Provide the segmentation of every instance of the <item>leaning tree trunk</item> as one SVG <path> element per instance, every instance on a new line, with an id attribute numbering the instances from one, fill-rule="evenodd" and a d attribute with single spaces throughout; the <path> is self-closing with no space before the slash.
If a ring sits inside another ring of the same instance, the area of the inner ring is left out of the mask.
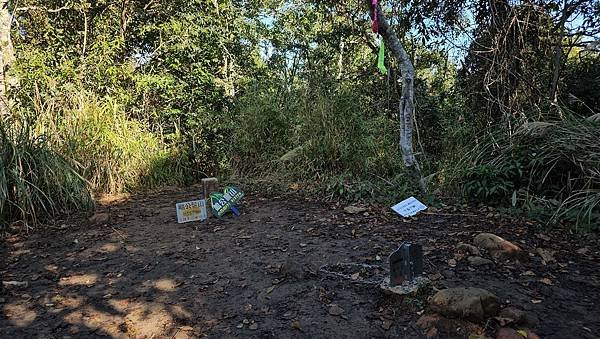
<path id="1" fill-rule="evenodd" d="M 8 90 L 10 86 L 10 83 L 8 75 L 8 70 L 14 61 L 15 57 L 14 54 L 14 50 L 10 34 L 12 18 L 9 9 L 9 0 L 0 0 L 0 118 L 4 117 L 9 113 L 8 98 Z"/>
<path id="2" fill-rule="evenodd" d="M 421 193 L 427 194 L 427 185 L 421 174 L 421 171 L 413 150 L 414 100 L 414 84 L 415 72 L 410 58 L 394 30 L 388 23 L 380 8 L 375 12 L 377 12 L 379 24 L 379 33 L 383 38 L 387 47 L 391 50 L 398 62 L 398 66 L 401 73 L 402 82 L 401 97 L 399 105 L 400 131 L 400 145 L 403 161 L 411 177 L 419 186 Z M 369 9 L 371 9 L 371 0 L 366 0 Z"/>

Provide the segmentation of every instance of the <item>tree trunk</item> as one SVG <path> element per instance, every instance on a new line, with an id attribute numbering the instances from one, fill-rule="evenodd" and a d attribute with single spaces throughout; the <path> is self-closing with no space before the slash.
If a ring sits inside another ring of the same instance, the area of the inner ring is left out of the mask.
<path id="1" fill-rule="evenodd" d="M 383 38 L 387 47 L 391 50 L 398 62 L 398 67 L 401 73 L 402 83 L 401 96 L 399 106 L 400 130 L 400 147 L 404 164 L 413 181 L 417 183 L 422 194 L 427 194 L 427 186 L 425 181 L 422 176 L 418 162 L 414 154 L 413 146 L 414 106 L 414 84 L 415 72 L 410 58 L 398 37 L 393 29 L 387 21 L 380 8 L 378 8 L 377 12 L 379 24 L 379 33 Z M 371 9 L 371 1 L 367 0 L 366 3 L 369 9 Z"/>
<path id="2" fill-rule="evenodd" d="M 12 18 L 9 9 L 9 0 L 0 0 L 0 117 L 5 117 L 9 112 L 8 92 L 11 82 L 8 75 L 8 71 L 15 59 L 13 46 L 10 33 Z"/>

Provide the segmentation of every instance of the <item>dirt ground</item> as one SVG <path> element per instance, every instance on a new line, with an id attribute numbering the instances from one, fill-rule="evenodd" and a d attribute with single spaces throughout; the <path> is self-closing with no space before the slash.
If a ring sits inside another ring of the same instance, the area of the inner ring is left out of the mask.
<path id="1" fill-rule="evenodd" d="M 377 278 L 386 272 L 347 267 L 345 277 L 324 273 L 321 267 L 335 268 L 337 263 L 355 263 L 386 267 L 386 257 L 404 241 L 418 242 L 424 246 L 426 275 L 433 281 L 434 288 L 459 287 L 481 287 L 493 292 L 504 302 L 524 309 L 535 320 L 533 330 L 543 338 L 599 338 L 600 329 L 600 246 L 593 236 L 579 237 L 564 232 L 544 230 L 527 221 L 500 216 L 493 212 L 455 210 L 450 207 L 426 212 L 412 219 L 402 219 L 385 207 L 372 207 L 365 213 L 351 215 L 344 212 L 344 205 L 322 204 L 293 195 L 282 197 L 248 194 L 240 205 L 241 217 L 226 216 L 221 220 L 176 224 L 174 203 L 195 198 L 202 189 L 170 189 L 138 196 L 106 199 L 97 211 L 101 216 L 94 223 L 83 217 L 63 221 L 29 236 L 8 236 L 1 244 L 0 272 L 2 281 L 26 282 L 27 286 L 6 285 L 0 293 L 0 338 L 79 338 L 102 337 L 129 338 L 201 338 L 419 338 L 424 332 L 414 324 L 427 307 L 427 299 L 434 291 L 415 297 L 390 296 L 365 280 Z M 479 232 L 492 232 L 512 241 L 528 252 L 527 259 L 519 262 L 495 262 L 491 268 L 473 268 L 457 254 L 456 243 L 471 242 Z M 479 325 L 492 336 L 498 325 L 493 319 Z M 457 329 L 455 333 L 441 333 L 441 337 L 469 337 L 465 329 Z M 542 261 L 537 248 L 553 254 Z M 102 221 L 102 213 L 111 218 Z"/>

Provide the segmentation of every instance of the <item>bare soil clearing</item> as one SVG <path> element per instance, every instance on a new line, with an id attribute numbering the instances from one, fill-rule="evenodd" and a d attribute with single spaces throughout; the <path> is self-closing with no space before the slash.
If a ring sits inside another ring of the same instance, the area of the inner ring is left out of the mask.
<path id="1" fill-rule="evenodd" d="M 348 278 L 323 273 L 319 267 L 341 263 L 354 263 L 385 267 L 387 255 L 403 241 L 419 242 L 424 246 L 426 274 L 438 289 L 450 287 L 481 287 L 497 295 L 501 301 L 522 308 L 536 323 L 531 329 L 544 338 L 598 338 L 600 330 L 600 256 L 598 240 L 568 236 L 562 231 L 546 232 L 522 220 L 470 212 L 463 213 L 447 211 L 422 214 L 412 219 L 402 219 L 384 208 L 357 214 L 344 213 L 344 206 L 321 204 L 294 196 L 274 197 L 249 194 L 240 205 L 242 216 L 200 223 L 176 224 L 174 212 L 174 203 L 196 197 L 201 188 L 170 189 L 111 202 L 99 207 L 97 213 L 107 213 L 92 222 L 84 218 L 68 220 L 28 237 L 10 236 L 1 244 L 1 281 L 27 282 L 27 286 L 4 285 L 0 298 L 0 337 L 39 337 L 43 338 L 88 337 L 145 338 L 164 337 L 349 338 L 411 338 L 423 336 L 423 330 L 415 325 L 433 292 L 410 299 L 387 295 L 374 285 L 362 283 L 372 272 L 348 269 Z M 525 259 L 518 262 L 496 260 L 490 265 L 474 266 L 455 249 L 460 242 L 469 243 L 481 232 L 494 233 L 516 244 L 525 251 Z M 493 319 L 479 325 L 492 336 L 498 326 Z M 440 337 L 467 337 L 469 333 L 460 329 L 453 333 L 440 333 Z"/>

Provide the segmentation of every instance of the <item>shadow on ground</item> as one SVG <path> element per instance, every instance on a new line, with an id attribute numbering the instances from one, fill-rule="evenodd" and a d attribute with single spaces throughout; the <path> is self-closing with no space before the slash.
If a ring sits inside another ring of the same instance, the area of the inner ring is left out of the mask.
<path id="1" fill-rule="evenodd" d="M 173 189 L 105 202 L 96 212 L 108 216 L 96 224 L 82 218 L 63 221 L 46 230 L 28 237 L 9 236 L 1 246 L 3 263 L 0 269 L 3 281 L 27 282 L 27 286 L 5 286 L 0 299 L 0 333 L 2 337 L 43 337 L 47 338 L 86 337 L 142 338 L 171 337 L 344 338 L 415 338 L 423 335 L 414 324 L 426 305 L 426 296 L 408 298 L 390 297 L 371 285 L 356 280 L 321 274 L 318 269 L 323 265 L 351 262 L 385 266 L 385 257 L 403 241 L 417 241 L 425 246 L 427 276 L 433 279 L 436 288 L 467 286 L 487 288 L 506 302 L 517 305 L 538 319 L 535 331 L 543 337 L 593 337 L 600 332 L 600 297 L 598 240 L 571 240 L 560 233 L 543 232 L 525 222 L 501 217 L 453 213 L 430 213 L 404 221 L 383 208 L 356 215 L 345 214 L 342 206 L 326 206 L 297 197 L 265 197 L 250 194 L 240 207 L 244 214 L 238 218 L 228 217 L 201 223 L 176 224 L 174 212 L 174 203 L 195 198 L 199 188 Z M 491 231 L 514 241 L 533 254 L 538 246 L 555 250 L 556 263 L 543 263 L 534 254 L 524 263 L 497 263 L 492 267 L 474 269 L 461 260 L 449 267 L 457 242 L 468 242 L 481 231 Z M 487 331 L 494 331 L 490 324 L 481 324 Z"/>

